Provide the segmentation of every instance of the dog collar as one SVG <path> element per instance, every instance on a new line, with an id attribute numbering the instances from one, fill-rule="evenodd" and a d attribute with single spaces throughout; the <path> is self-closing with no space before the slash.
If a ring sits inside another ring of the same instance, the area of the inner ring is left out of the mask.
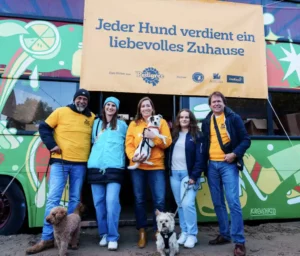
<path id="1" fill-rule="evenodd" d="M 165 233 L 161 232 L 160 233 L 163 238 L 165 246 L 165 249 L 169 249 L 169 240 L 172 235 L 173 235 L 174 231 L 172 232 Z"/>

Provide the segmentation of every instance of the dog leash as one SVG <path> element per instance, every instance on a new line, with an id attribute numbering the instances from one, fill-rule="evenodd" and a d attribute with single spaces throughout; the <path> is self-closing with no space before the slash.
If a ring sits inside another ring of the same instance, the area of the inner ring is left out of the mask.
<path id="1" fill-rule="evenodd" d="M 186 196 L 188 190 L 190 189 L 189 186 L 188 182 L 184 182 L 187 184 L 185 191 L 181 200 L 180 205 L 179 204 L 174 214 L 175 217 L 177 213 L 179 209 L 179 208 L 181 205 L 183 201 L 185 196 Z"/>

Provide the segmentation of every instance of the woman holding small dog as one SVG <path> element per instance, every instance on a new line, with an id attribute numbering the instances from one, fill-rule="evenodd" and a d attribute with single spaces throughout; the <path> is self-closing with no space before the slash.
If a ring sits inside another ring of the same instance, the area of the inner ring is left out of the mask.
<path id="1" fill-rule="evenodd" d="M 134 166 L 135 162 L 140 162 L 138 169 L 130 170 L 133 185 L 133 189 L 135 200 L 135 204 L 136 226 L 139 231 L 139 235 L 138 248 L 144 248 L 146 244 L 146 234 L 145 230 L 147 226 L 146 195 L 147 182 L 150 187 L 152 195 L 154 208 L 153 213 L 153 220 L 155 224 L 154 229 L 157 230 L 156 221 L 155 210 L 164 211 L 165 203 L 165 194 L 166 188 L 165 181 L 164 150 L 169 147 L 172 141 L 170 131 L 167 122 L 163 119 L 160 120 L 160 126 L 156 128 L 154 124 L 152 129 L 158 129 L 158 133 L 164 136 L 165 140 L 157 136 L 155 132 L 151 131 L 151 127 L 150 119 L 155 113 L 154 105 L 150 98 L 144 97 L 139 102 L 137 108 L 137 114 L 135 120 L 130 123 L 126 137 L 126 154 L 130 161 L 130 166 Z M 136 150 L 143 139 L 149 139 L 154 142 L 154 146 L 151 150 L 151 154 L 149 159 L 147 155 L 135 153 Z M 148 158 L 147 162 L 151 162 L 152 166 L 143 162 Z"/>
<path id="2" fill-rule="evenodd" d="M 119 120 L 117 115 L 120 103 L 118 99 L 114 97 L 109 97 L 105 100 L 102 112 L 102 119 L 95 120 L 92 132 L 92 141 L 93 145 L 88 162 L 88 181 L 91 185 L 94 204 L 96 211 L 98 225 L 98 229 L 101 239 L 99 243 L 100 246 L 108 246 L 108 250 L 117 250 L 119 237 L 118 228 L 119 219 L 121 208 L 119 200 L 119 195 L 125 167 L 125 154 L 124 145 L 127 128 L 126 122 Z"/>
<path id="3" fill-rule="evenodd" d="M 204 136 L 200 133 L 195 116 L 189 109 L 182 109 L 177 115 L 172 134 L 173 141 L 170 150 L 169 160 L 170 178 L 170 183 L 175 200 L 179 208 L 178 210 L 181 232 L 180 238 L 178 240 L 178 244 L 183 245 L 187 248 L 193 248 L 197 242 L 197 235 L 198 231 L 197 222 L 197 216 L 195 204 L 195 199 L 200 182 L 201 173 L 207 169 L 207 158 L 205 149 L 207 144 Z"/>

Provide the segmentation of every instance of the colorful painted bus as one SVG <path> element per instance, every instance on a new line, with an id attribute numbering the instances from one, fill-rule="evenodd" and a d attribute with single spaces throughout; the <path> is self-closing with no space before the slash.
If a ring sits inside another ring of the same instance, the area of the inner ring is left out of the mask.
<path id="1" fill-rule="evenodd" d="M 26 222 L 29 227 L 42 227 L 47 191 L 47 182 L 46 171 L 50 154 L 41 141 L 38 132 L 39 123 L 58 107 L 69 104 L 76 90 L 80 85 L 80 75 L 82 48 L 83 16 L 84 0 L 42 0 L 38 1 L 28 0 L 2 0 L 0 4 L 0 187 L 0 234 L 16 233 Z M 268 100 L 229 98 L 228 105 L 242 116 L 253 143 L 244 158 L 245 168 L 240 174 L 240 197 L 245 220 L 300 218 L 300 65 L 300 15 L 300 5 L 293 1 L 253 0 L 238 0 L 234 2 L 264 5 L 264 17 L 269 95 Z M 194 112 L 200 123 L 209 110 L 206 97 L 194 97 L 151 95 L 158 111 L 171 123 L 177 111 L 183 107 L 190 108 Z M 135 114 L 136 104 L 143 95 L 100 91 L 91 93 L 91 101 L 90 108 L 97 114 L 105 97 L 113 94 L 121 99 L 120 115 L 129 122 Z M 205 176 L 201 180 L 201 186 L 197 196 L 198 222 L 216 221 Z M 130 219 L 133 215 L 133 198 L 128 174 L 121 192 L 121 202 L 124 210 L 123 219 Z M 88 190 L 83 190 L 83 199 L 87 202 L 92 201 Z M 61 203 L 67 206 L 68 191 L 67 185 Z M 92 203 L 89 210 L 93 219 Z M 169 201 L 172 201 L 171 193 L 168 193 Z"/>

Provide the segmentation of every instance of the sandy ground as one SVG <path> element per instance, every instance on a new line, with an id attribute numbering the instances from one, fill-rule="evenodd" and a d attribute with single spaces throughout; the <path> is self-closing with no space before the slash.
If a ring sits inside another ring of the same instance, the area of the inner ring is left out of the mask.
<path id="1" fill-rule="evenodd" d="M 290 222 L 288 223 L 274 223 L 262 224 L 255 226 L 245 226 L 246 243 L 248 256 L 300 256 L 300 222 Z M 69 256 L 88 255 L 92 256 L 97 255 L 105 255 L 110 256 L 114 255 L 147 256 L 157 255 L 153 231 L 148 229 L 148 243 L 145 249 L 140 249 L 136 247 L 137 235 L 135 228 L 130 226 L 120 228 L 120 233 L 119 248 L 117 252 L 110 252 L 105 248 L 98 246 L 99 239 L 96 228 L 84 228 L 81 230 L 80 243 L 80 248 L 76 251 L 69 250 Z M 209 246 L 208 241 L 216 236 L 218 232 L 218 227 L 207 225 L 205 226 L 199 226 L 198 243 L 194 249 L 188 249 L 180 248 L 180 255 L 203 256 L 224 256 L 233 255 L 233 244 L 229 244 L 220 246 Z M 21 234 L 10 236 L 0 236 L 0 256 L 19 255 L 25 255 L 25 249 L 39 239 L 40 234 Z M 35 255 L 57 256 L 57 249 L 54 248 Z"/>

